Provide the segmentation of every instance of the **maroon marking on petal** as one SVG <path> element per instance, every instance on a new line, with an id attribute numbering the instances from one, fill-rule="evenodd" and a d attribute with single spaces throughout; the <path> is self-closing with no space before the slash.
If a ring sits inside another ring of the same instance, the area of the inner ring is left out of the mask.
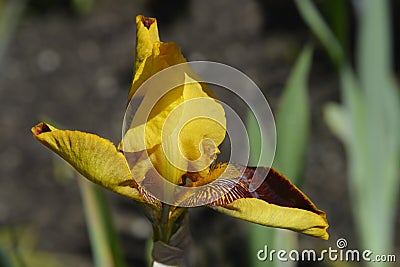
<path id="1" fill-rule="evenodd" d="M 233 179 L 219 178 L 211 184 L 204 186 L 204 188 L 198 191 L 192 196 L 182 202 L 182 205 L 187 206 L 199 206 L 205 203 L 211 203 L 208 205 L 218 205 L 223 206 L 233 202 L 238 199 L 247 197 L 246 191 L 240 186 L 238 186 L 237 181 Z"/>
<path id="2" fill-rule="evenodd" d="M 117 185 L 122 186 L 126 186 L 137 189 L 139 192 L 139 193 L 143 198 L 146 202 L 151 203 L 155 205 L 159 206 L 160 204 L 159 200 L 157 199 L 149 192 L 143 187 L 138 185 L 136 181 L 132 178 L 131 180 L 127 180 L 122 182 Z"/>
<path id="3" fill-rule="evenodd" d="M 32 131 L 34 135 L 38 135 L 42 133 L 49 132 L 51 132 L 51 130 L 47 124 L 43 122 L 40 123 L 32 128 Z"/>
<path id="4" fill-rule="evenodd" d="M 135 182 L 132 178 L 131 180 L 126 180 L 117 184 L 120 186 L 124 186 L 122 187 L 128 186 L 134 188 L 138 189 L 136 188 L 138 188 L 136 181 Z"/>
<path id="5" fill-rule="evenodd" d="M 154 18 L 146 17 L 142 16 L 142 22 L 147 29 L 149 29 L 152 24 L 156 21 Z"/>
<path id="6" fill-rule="evenodd" d="M 189 204 L 193 206 L 203 203 L 208 199 L 218 199 L 208 205 L 221 206 L 225 206 L 240 198 L 257 198 L 276 205 L 286 207 L 297 208 L 310 211 L 319 214 L 323 213 L 312 203 L 310 199 L 281 174 L 272 168 L 262 167 L 249 167 L 233 164 L 243 175 L 240 177 L 221 177 L 217 179 L 210 184 L 205 189 L 200 191 L 190 198 L 184 201 L 185 205 Z M 255 191 L 251 192 L 249 187 L 253 179 L 259 180 L 267 175 L 261 184 Z"/>
<path id="7" fill-rule="evenodd" d="M 144 198 L 146 202 L 151 203 L 157 206 L 161 206 L 161 202 L 154 196 L 152 194 L 142 187 L 140 187 L 138 188 L 140 195 Z"/>
<path id="8" fill-rule="evenodd" d="M 250 192 L 248 186 L 254 178 L 260 178 L 254 176 L 254 172 L 256 169 L 256 167 L 246 167 L 246 170 L 241 178 L 246 182 L 244 187 L 248 193 L 248 197 L 255 197 L 263 200 L 269 203 L 287 207 L 297 208 L 306 210 L 320 214 L 322 212 L 316 208 L 316 207 L 307 196 L 296 187 L 285 177 L 277 171 L 272 168 L 262 168 L 269 172 L 268 173 L 267 176 L 260 186 L 254 192 Z M 238 183 L 241 185 L 244 183 Z"/>
<path id="9" fill-rule="evenodd" d="M 158 206 L 161 205 L 159 200 L 155 197 L 148 191 L 146 189 L 146 185 L 152 181 L 151 176 L 146 175 L 140 185 L 134 179 L 125 181 L 119 184 L 121 186 L 129 186 L 138 190 L 140 195 L 142 196 L 144 200 L 148 202 Z M 147 158 L 150 153 L 152 153 L 152 150 L 141 150 L 143 151 L 133 152 L 127 152 L 121 151 L 124 155 L 130 167 L 131 168 L 136 165 L 139 161 L 144 160 Z"/>

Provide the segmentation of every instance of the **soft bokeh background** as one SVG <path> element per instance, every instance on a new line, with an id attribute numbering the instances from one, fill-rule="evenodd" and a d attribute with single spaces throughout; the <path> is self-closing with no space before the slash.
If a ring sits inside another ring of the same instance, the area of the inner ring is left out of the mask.
<path id="1" fill-rule="evenodd" d="M 331 133 L 323 119 L 323 108 L 327 102 L 341 102 L 338 78 L 335 70 L 328 57 L 300 16 L 293 1 L 220 0 L 186 1 L 141 1 L 119 0 L 8 1 L 2 0 L 0 4 L 1 11 L 0 40 L 0 123 L 1 127 L 0 150 L 0 245 L 7 254 L 11 251 L 24 261 L 33 262 L 25 266 L 93 266 L 90 246 L 78 184 L 65 164 L 33 139 L 29 129 L 39 121 L 55 122 L 65 128 L 95 133 L 116 143 L 120 140 L 123 114 L 132 77 L 135 41 L 135 15 L 140 14 L 157 17 L 162 41 L 175 41 L 189 60 L 208 60 L 221 62 L 239 69 L 252 78 L 264 92 L 275 112 L 286 81 L 297 57 L 306 43 L 313 42 L 316 46 L 309 81 L 309 101 L 311 112 L 311 127 L 302 182 L 302 188 L 318 206 L 328 214 L 330 240 L 325 242 L 300 235 L 299 248 L 325 249 L 330 246 L 336 249 L 336 239 L 346 238 L 351 248 L 360 247 L 350 202 L 346 155 L 342 143 Z M 196 208 L 190 214 L 195 266 L 246 266 L 251 258 L 256 258 L 255 252 L 250 250 L 248 224 L 203 208 Z M 112 193 L 107 193 L 124 254 L 129 266 L 145 266 L 147 241 L 151 234 L 151 227 L 134 203 Z M 354 51 L 355 30 L 357 25 L 353 7 L 348 0 L 347 11 L 347 38 L 349 50 Z M 393 21 L 395 71 L 399 79 L 399 21 Z M 329 22 L 336 15 L 325 1 L 315 1 Z M 394 254 L 400 259 L 400 234 L 397 229 Z M 400 210 L 393 210 L 396 220 L 396 228 L 400 229 Z M 400 1 L 392 1 L 393 14 L 400 10 Z M 345 263 L 327 263 L 319 266 L 345 266 Z M 299 263 L 299 266 L 310 266 L 316 263 Z"/>

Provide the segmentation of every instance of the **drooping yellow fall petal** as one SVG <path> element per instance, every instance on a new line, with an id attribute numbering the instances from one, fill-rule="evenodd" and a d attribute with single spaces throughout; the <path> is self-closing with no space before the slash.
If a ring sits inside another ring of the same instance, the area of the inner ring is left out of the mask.
<path id="1" fill-rule="evenodd" d="M 243 220 L 267 226 L 287 229 L 327 240 L 329 236 L 327 232 L 328 224 L 324 214 L 317 214 L 310 211 L 296 208 L 278 206 L 278 205 L 268 203 L 263 200 L 255 198 L 241 198 L 243 199 L 238 199 L 231 203 L 225 206 L 214 206 L 215 209 L 220 212 Z"/>
<path id="2" fill-rule="evenodd" d="M 327 232 L 328 224 L 325 213 L 317 208 L 307 196 L 296 187 L 286 178 L 281 174 L 272 168 L 258 167 L 248 167 L 236 164 L 224 163 L 220 163 L 213 166 L 208 175 L 202 178 L 195 174 L 187 174 L 186 177 L 191 181 L 188 186 L 194 187 L 207 185 L 204 189 L 199 191 L 195 194 L 183 200 L 184 205 L 196 206 L 205 202 L 203 201 L 209 199 L 209 206 L 223 213 L 248 221 L 266 226 L 282 228 L 293 230 L 305 234 L 325 239 L 329 237 Z M 260 186 L 254 190 L 250 190 L 251 186 L 253 180 L 261 182 Z"/>
<path id="3" fill-rule="evenodd" d="M 64 130 L 59 130 L 52 126 L 42 122 L 32 128 L 31 130 L 37 140 L 52 150 L 73 166 L 77 171 L 91 181 L 119 194 L 144 203 L 143 198 L 135 187 L 135 183 L 133 179 L 127 163 L 122 153 L 118 152 L 113 144 L 109 141 L 93 134 L 76 131 Z"/>

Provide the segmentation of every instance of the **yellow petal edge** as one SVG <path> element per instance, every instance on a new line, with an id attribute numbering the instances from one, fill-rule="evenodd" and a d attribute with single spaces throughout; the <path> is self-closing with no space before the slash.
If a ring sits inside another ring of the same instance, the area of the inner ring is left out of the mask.
<path id="1" fill-rule="evenodd" d="M 48 124 L 42 122 L 32 128 L 31 130 L 35 138 L 60 156 L 75 168 L 81 174 L 91 181 L 119 194 L 141 202 L 144 202 L 137 189 L 131 186 L 133 181 L 129 167 L 122 153 L 117 151 L 113 143 L 108 140 L 93 134 L 78 131 L 64 130 L 60 130 Z"/>
<path id="2" fill-rule="evenodd" d="M 158 34 L 157 21 L 155 18 L 145 17 L 139 14 L 136 18 L 136 32 L 135 65 L 135 71 L 132 83 L 131 88 L 128 94 L 128 103 L 139 87 L 149 78 L 159 72 L 171 66 L 178 64 L 187 63 L 186 58 L 182 55 L 181 50 L 178 45 L 172 42 L 161 42 Z M 211 97 L 216 98 L 215 94 L 208 88 L 207 84 L 203 83 L 201 85 L 204 91 Z M 190 75 L 197 80 L 201 80 L 194 71 L 190 71 Z"/>
<path id="3" fill-rule="evenodd" d="M 327 232 L 328 224 L 326 218 L 325 213 L 317 214 L 309 211 L 296 208 L 282 207 L 274 204 L 270 204 L 262 200 L 255 198 L 242 198 L 244 199 L 239 199 L 225 206 L 217 206 L 213 208 L 222 213 L 244 220 L 266 226 L 287 229 L 326 240 L 330 237 Z"/>
<path id="4" fill-rule="evenodd" d="M 135 72 L 141 64 L 147 57 L 151 55 L 152 51 L 153 44 L 160 41 L 158 31 L 157 22 L 155 18 L 144 17 L 143 15 L 138 15 L 136 18 L 136 48 Z"/>

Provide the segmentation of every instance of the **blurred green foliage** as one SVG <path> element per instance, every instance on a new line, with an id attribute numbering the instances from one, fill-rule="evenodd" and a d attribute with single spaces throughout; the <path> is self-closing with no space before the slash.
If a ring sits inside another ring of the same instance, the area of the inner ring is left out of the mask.
<path id="1" fill-rule="evenodd" d="M 0 229 L 0 267 L 55 267 L 62 266 L 56 256 L 52 253 L 41 251 L 36 248 L 37 238 L 36 232 L 32 228 L 12 226 Z"/>
<path id="2" fill-rule="evenodd" d="M 10 1 L 0 0 L 0 69 L 2 66 L 2 60 L 6 52 L 7 47 L 16 28 L 19 20 L 25 8 L 25 0 L 18 0 Z"/>
<path id="3" fill-rule="evenodd" d="M 345 0 L 325 0 L 321 2 L 323 10 L 328 20 L 330 26 L 333 32 L 345 53 L 347 54 L 349 53 L 348 49 L 350 44 L 349 36 L 349 32 L 352 30 L 351 26 L 352 26 L 349 14 L 349 8 L 351 5 L 351 1 Z"/>
<path id="4" fill-rule="evenodd" d="M 290 179 L 294 184 L 299 185 L 301 182 L 300 178 L 303 172 L 305 157 L 310 129 L 310 111 L 308 97 L 308 88 L 307 84 L 312 58 L 312 51 L 311 47 L 307 46 L 300 55 L 287 82 L 281 98 L 279 107 L 276 114 L 277 146 L 273 167 L 281 172 Z"/>
<path id="5" fill-rule="evenodd" d="M 291 180 L 294 184 L 299 185 L 301 182 L 310 128 L 310 111 L 309 109 L 307 84 L 312 58 L 312 47 L 306 46 L 300 55 L 286 83 L 276 115 L 277 144 L 273 166 Z M 297 233 L 278 229 L 270 229 L 256 225 L 249 225 L 250 236 L 251 266 L 265 266 L 265 262 L 258 261 L 254 254 L 265 245 L 273 249 L 283 249 L 287 251 L 297 248 Z M 250 164 L 257 164 L 260 151 L 253 149 L 260 147 L 261 140 L 257 122 L 255 120 L 254 116 L 248 115 L 247 125 L 250 141 L 250 145 L 252 150 Z M 269 263 L 272 266 L 293 266 L 294 262 L 281 262 L 277 261 Z M 261 164 L 268 164 L 268 162 L 264 162 L 261 158 Z"/>
<path id="6" fill-rule="evenodd" d="M 393 244 L 396 231 L 395 226 L 395 214 L 398 198 L 399 189 L 400 137 L 400 104 L 399 89 L 394 79 L 392 61 L 393 56 L 389 6 L 390 2 L 386 0 L 378 1 L 368 0 L 358 1 L 358 18 L 359 24 L 357 32 L 356 61 L 356 71 L 352 68 L 350 58 L 346 57 L 341 45 L 314 5 L 311 0 L 295 0 L 299 10 L 307 24 L 320 41 L 338 68 L 343 104 L 341 105 L 332 103 L 326 106 L 325 113 L 326 122 L 334 133 L 341 139 L 345 146 L 347 154 L 349 177 L 349 185 L 354 216 L 362 248 L 371 250 L 375 253 L 393 253 Z M 369 266 L 374 266 L 378 263 L 370 262 Z"/>
<path id="7" fill-rule="evenodd" d="M 113 218 L 110 210 L 108 201 L 103 188 L 85 179 L 70 166 L 57 156 L 53 156 L 53 168 L 54 178 L 63 183 L 67 180 L 76 178 L 79 185 L 83 206 L 83 208 L 93 256 L 94 266 L 99 267 L 125 267 L 125 262 L 119 244 L 119 239 L 113 222 Z"/>
<path id="8" fill-rule="evenodd" d="M 87 227 L 90 236 L 91 246 L 94 258 L 95 267 L 123 267 L 125 264 L 119 245 L 118 237 L 114 226 L 111 213 L 109 209 L 109 205 L 105 196 L 103 188 L 87 180 L 82 177 L 78 177 L 78 182 L 80 187 Z M 78 173 L 77 176 L 81 176 Z"/>

